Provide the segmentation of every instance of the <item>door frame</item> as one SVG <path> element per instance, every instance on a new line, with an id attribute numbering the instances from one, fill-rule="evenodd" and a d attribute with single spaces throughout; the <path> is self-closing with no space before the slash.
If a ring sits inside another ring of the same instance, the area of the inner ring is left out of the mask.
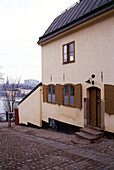
<path id="1" fill-rule="evenodd" d="M 101 97 L 102 95 L 103 90 L 99 87 L 97 86 L 89 86 L 88 88 L 87 86 L 85 90 L 86 94 L 85 92 L 86 96 L 84 98 L 84 127 L 87 127 L 89 124 L 89 92 L 90 88 L 94 87 L 99 89 L 101 93 Z M 104 124 L 104 99 L 101 98 L 101 127 L 100 127 L 103 131 L 105 129 Z"/>
<path id="2" fill-rule="evenodd" d="M 100 127 L 101 127 L 101 90 L 97 87 L 92 87 L 88 89 L 89 91 L 89 112 L 88 116 L 89 120 L 89 125 Z"/>

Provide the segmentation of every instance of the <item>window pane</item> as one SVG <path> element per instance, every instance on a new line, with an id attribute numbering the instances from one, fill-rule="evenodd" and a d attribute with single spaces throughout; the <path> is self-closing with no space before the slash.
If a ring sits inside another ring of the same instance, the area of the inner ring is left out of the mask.
<path id="1" fill-rule="evenodd" d="M 65 86 L 64 87 L 64 95 L 68 95 L 68 85 L 67 85 Z"/>
<path id="2" fill-rule="evenodd" d="M 52 94 L 52 102 L 55 102 L 55 94 Z"/>
<path id="3" fill-rule="evenodd" d="M 48 86 L 48 94 L 51 94 L 51 86 Z"/>
<path id="4" fill-rule="evenodd" d="M 64 45 L 64 54 L 68 53 L 67 52 L 67 45 Z"/>
<path id="5" fill-rule="evenodd" d="M 68 96 L 64 96 L 64 104 L 68 104 Z"/>
<path id="6" fill-rule="evenodd" d="M 68 104 L 68 85 L 66 86 L 64 86 L 64 104 Z"/>
<path id="7" fill-rule="evenodd" d="M 67 54 L 64 54 L 64 62 L 67 62 Z"/>
<path id="8" fill-rule="evenodd" d="M 74 105 L 74 86 L 70 86 L 70 105 Z"/>
<path id="9" fill-rule="evenodd" d="M 69 50 L 70 52 L 74 52 L 74 43 L 70 43 L 72 44 L 69 44 Z"/>
<path id="10" fill-rule="evenodd" d="M 74 96 L 74 86 L 70 86 L 70 95 L 73 96 Z"/>
<path id="11" fill-rule="evenodd" d="M 74 106 L 74 96 L 70 96 L 70 105 Z"/>
<path id="12" fill-rule="evenodd" d="M 56 86 L 52 85 L 52 94 L 55 94 L 55 87 Z"/>
<path id="13" fill-rule="evenodd" d="M 51 102 L 51 86 L 48 86 L 48 101 Z"/>
<path id="14" fill-rule="evenodd" d="M 70 61 L 74 61 L 74 52 L 71 52 L 70 55 Z"/>
<path id="15" fill-rule="evenodd" d="M 51 102 L 51 94 L 48 94 L 48 102 Z"/>

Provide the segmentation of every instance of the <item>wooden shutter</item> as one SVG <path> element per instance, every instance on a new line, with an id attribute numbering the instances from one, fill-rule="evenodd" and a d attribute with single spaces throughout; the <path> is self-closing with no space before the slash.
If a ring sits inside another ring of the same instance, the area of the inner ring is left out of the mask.
<path id="1" fill-rule="evenodd" d="M 81 109 L 82 107 L 82 85 L 80 84 L 78 84 L 74 86 L 74 90 L 75 100 L 75 107 Z"/>
<path id="2" fill-rule="evenodd" d="M 48 90 L 46 85 L 43 85 L 43 102 L 47 102 L 47 90 Z"/>
<path id="3" fill-rule="evenodd" d="M 110 85 L 106 84 L 104 85 L 104 89 L 105 103 L 105 112 L 107 113 L 114 114 L 114 85 Z"/>
<path id="4" fill-rule="evenodd" d="M 63 86 L 60 84 L 56 84 L 55 89 L 55 96 L 56 104 L 62 105 L 63 103 Z"/>

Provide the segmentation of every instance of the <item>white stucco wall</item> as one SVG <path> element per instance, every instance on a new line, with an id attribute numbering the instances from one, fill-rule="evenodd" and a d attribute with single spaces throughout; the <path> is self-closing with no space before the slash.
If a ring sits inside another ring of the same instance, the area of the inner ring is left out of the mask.
<path id="1" fill-rule="evenodd" d="M 114 115 L 112 114 L 105 113 L 105 131 L 106 131 L 114 133 Z"/>
<path id="2" fill-rule="evenodd" d="M 42 118 L 44 121 L 48 121 L 48 118 L 51 118 L 78 126 L 84 126 L 84 97 L 87 97 L 87 88 L 92 86 L 85 83 L 86 80 L 93 74 L 95 74 L 95 86 L 101 89 L 101 99 L 104 99 L 104 84 L 114 84 L 114 56 L 113 58 L 114 50 L 113 46 L 114 42 L 114 18 L 112 12 L 108 12 L 108 13 L 90 21 L 67 32 L 62 34 L 51 41 L 45 42 L 42 46 L 42 84 L 62 84 L 71 83 L 76 84 L 81 83 L 83 89 L 82 94 L 83 92 L 82 100 L 83 98 L 82 106 L 81 110 L 63 106 L 53 105 L 54 104 L 43 103 L 42 110 Z M 67 43 L 72 42 L 70 41 L 75 41 L 75 63 L 67 64 L 63 65 L 62 46 Z M 114 122 L 113 124 L 114 118 L 110 120 L 110 117 L 105 114 L 105 130 L 114 131 Z M 103 72 L 103 82 L 101 79 L 101 72 Z M 63 80 L 63 73 L 65 76 L 65 80 Z M 50 75 L 52 75 L 52 80 L 51 82 Z"/>
<path id="3" fill-rule="evenodd" d="M 20 104 L 18 107 L 19 111 L 19 123 L 22 124 L 20 123 L 25 124 L 29 123 L 28 122 L 38 126 L 42 126 L 41 119 L 42 121 L 41 112 L 42 107 L 41 109 L 42 106 L 41 105 L 42 98 L 41 100 L 41 93 L 42 87 L 40 86 L 21 103 Z"/>
<path id="4" fill-rule="evenodd" d="M 42 58 L 43 62 L 42 71 L 43 72 L 42 77 L 43 83 L 47 84 L 50 83 L 50 75 L 52 75 L 52 83 L 61 83 L 72 82 L 70 83 L 82 82 L 84 83 L 90 76 L 93 72 L 96 75 L 95 82 L 101 84 L 101 70 L 103 73 L 104 79 L 103 83 L 109 83 L 114 84 L 113 74 L 114 70 L 114 59 L 113 55 L 114 51 L 113 45 L 114 41 L 114 17 L 111 17 L 103 21 L 103 17 L 99 22 L 90 23 L 92 24 L 87 26 L 81 27 L 74 32 L 67 34 L 62 37 L 43 46 L 42 47 Z M 70 42 L 74 40 L 75 42 L 75 58 L 76 62 L 75 63 L 67 64 L 63 65 L 62 47 L 62 45 Z M 63 82 L 63 74 L 65 74 L 65 82 Z"/>

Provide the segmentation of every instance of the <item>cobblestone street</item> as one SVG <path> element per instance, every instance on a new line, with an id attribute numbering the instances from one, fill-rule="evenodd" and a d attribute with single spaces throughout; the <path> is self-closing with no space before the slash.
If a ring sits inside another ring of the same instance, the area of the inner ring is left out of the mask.
<path id="1" fill-rule="evenodd" d="M 36 129 L 27 127 L 17 126 L 13 125 L 12 128 L 8 128 L 6 123 L 0 123 L 0 170 L 4 170 L 6 169 L 11 170 L 15 169 L 16 170 L 20 169 L 24 170 L 35 169 L 41 170 L 39 169 L 54 169 L 58 170 L 63 169 L 63 170 L 82 169 L 96 170 L 100 170 L 104 169 L 105 170 L 110 169 L 110 170 L 114 169 L 113 149 L 109 152 L 105 153 L 96 151 L 97 150 L 92 149 L 88 146 L 75 145 L 71 143 L 71 140 L 70 140 L 73 135 L 64 134 L 62 133 L 39 129 Z M 111 146 L 113 146 L 113 140 L 111 140 Z M 49 139 L 49 135 L 51 136 Z M 53 135 L 54 133 L 55 137 Z"/>

